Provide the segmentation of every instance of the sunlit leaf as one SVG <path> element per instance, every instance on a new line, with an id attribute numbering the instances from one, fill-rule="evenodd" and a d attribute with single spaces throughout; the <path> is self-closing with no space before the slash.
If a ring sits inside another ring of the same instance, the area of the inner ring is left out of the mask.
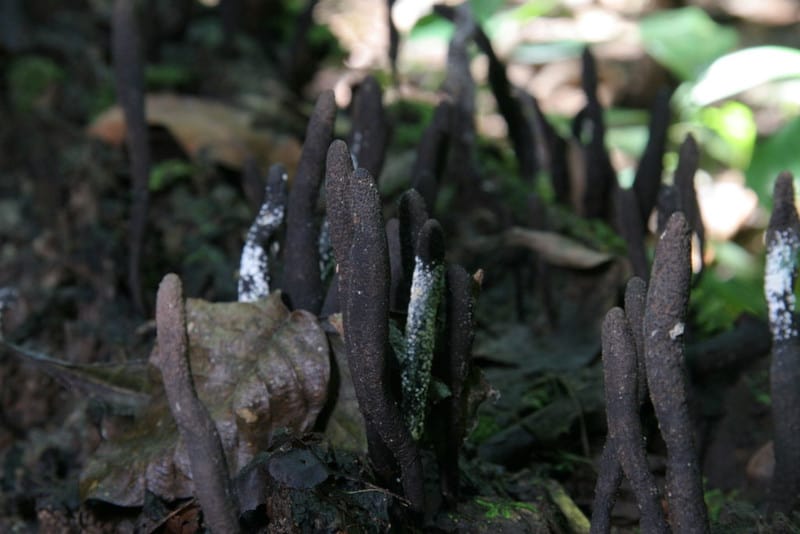
<path id="1" fill-rule="evenodd" d="M 695 78 L 715 59 L 734 48 L 738 38 L 735 30 L 719 25 L 712 20 L 705 11 L 697 7 L 688 7 L 679 9 L 658 12 L 641 19 L 640 29 L 645 49 L 649 54 L 683 80 L 690 80 Z"/>
<path id="2" fill-rule="evenodd" d="M 454 28 L 453 23 L 437 15 L 431 14 L 419 19 L 412 29 L 408 37 L 410 41 L 431 39 L 440 40 L 443 42 L 449 41 L 453 34 Z"/>
<path id="3" fill-rule="evenodd" d="M 756 140 L 757 130 L 753 113 L 749 107 L 739 102 L 729 101 L 717 107 L 708 107 L 701 110 L 699 115 L 702 123 L 713 131 L 723 142 L 722 146 L 706 145 L 707 149 L 714 150 L 715 157 L 733 167 L 743 169 L 749 164 Z"/>
<path id="4" fill-rule="evenodd" d="M 777 46 L 761 46 L 736 51 L 716 59 L 703 74 L 691 90 L 690 97 L 693 103 L 702 106 L 734 95 L 765 83 L 784 79 L 800 77 L 800 50 Z"/>

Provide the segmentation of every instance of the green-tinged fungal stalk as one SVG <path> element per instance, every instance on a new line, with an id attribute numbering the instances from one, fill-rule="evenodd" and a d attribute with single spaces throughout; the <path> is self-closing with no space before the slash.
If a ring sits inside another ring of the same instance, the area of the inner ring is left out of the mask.
<path id="1" fill-rule="evenodd" d="M 766 234 L 766 244 L 767 248 L 764 289 L 769 311 L 769 320 L 773 341 L 770 375 L 775 455 L 775 467 L 771 490 L 772 511 L 788 514 L 796 507 L 800 493 L 800 446 L 797 441 L 800 430 L 800 339 L 794 317 L 795 307 L 795 297 L 794 292 L 800 247 L 800 222 L 794 202 L 795 198 L 792 177 L 788 172 L 779 176 L 774 189 L 774 208 Z"/>
<path id="2" fill-rule="evenodd" d="M 419 440 L 423 434 L 427 401 L 435 343 L 437 334 L 437 316 L 444 288 L 444 241 L 442 229 L 437 221 L 430 219 L 423 226 L 418 236 L 405 334 L 405 353 L 400 355 L 401 375 L 404 417 L 413 437 Z"/>
<path id="3" fill-rule="evenodd" d="M 268 248 L 270 239 L 283 222 L 286 203 L 286 188 L 287 176 L 284 166 L 277 164 L 271 167 L 268 176 L 265 190 L 264 201 L 257 216 L 248 231 L 241 255 L 238 286 L 238 302 L 253 302 L 269 295 L 270 287 Z"/>

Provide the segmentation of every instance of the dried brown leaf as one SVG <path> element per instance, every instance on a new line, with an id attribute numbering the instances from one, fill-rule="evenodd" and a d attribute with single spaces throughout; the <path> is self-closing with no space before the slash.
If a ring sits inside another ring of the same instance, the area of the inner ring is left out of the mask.
<path id="1" fill-rule="evenodd" d="M 590 269 L 604 264 L 615 258 L 612 254 L 591 249 L 577 241 L 557 233 L 513 227 L 505 232 L 503 239 L 505 246 L 523 247 L 538 253 L 547 262 L 553 265 L 577 269 Z"/>
<path id="2" fill-rule="evenodd" d="M 253 128 L 254 117 L 251 112 L 212 100 L 189 96 L 169 94 L 151 94 L 146 96 L 146 118 L 149 126 L 161 126 L 169 130 L 184 150 L 193 157 L 202 151 L 214 161 L 236 168 L 242 168 L 247 158 L 253 158 L 263 165 L 281 161 L 293 175 L 300 153 L 300 145 L 296 140 Z M 87 128 L 89 135 L 115 145 L 122 145 L 126 135 L 125 119 L 120 107 L 115 106 L 100 114 Z"/>
<path id="3" fill-rule="evenodd" d="M 191 368 L 198 395 L 209 411 L 218 429 L 231 471 L 235 474 L 260 451 L 268 448 L 276 431 L 284 428 L 296 433 L 310 430 L 326 400 L 330 373 L 329 350 L 325 334 L 314 316 L 304 311 L 289 312 L 276 291 L 266 299 L 251 303 L 213 303 L 192 299 L 187 300 L 186 308 Z M 129 432 L 116 441 L 103 443 L 86 467 L 81 477 L 81 494 L 84 499 L 97 499 L 123 506 L 140 506 L 147 490 L 167 500 L 191 496 L 193 491 L 187 454 L 166 404 L 163 391 L 153 394 L 153 401 Z"/>

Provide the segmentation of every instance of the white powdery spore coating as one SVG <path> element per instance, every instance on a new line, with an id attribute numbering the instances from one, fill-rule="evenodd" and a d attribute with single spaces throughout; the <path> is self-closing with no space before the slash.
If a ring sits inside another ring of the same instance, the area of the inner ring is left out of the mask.
<path id="1" fill-rule="evenodd" d="M 268 253 L 265 246 L 272 234 L 282 223 L 284 216 L 284 208 L 283 204 L 273 205 L 268 199 L 262 206 L 248 233 L 242 252 L 240 263 L 238 289 L 238 302 L 254 302 L 269 295 Z"/>
<path id="2" fill-rule="evenodd" d="M 794 321 L 795 298 L 793 288 L 794 277 L 797 264 L 797 254 L 800 242 L 795 232 L 788 230 L 782 230 L 775 233 L 767 246 L 767 252 L 765 270 L 765 294 L 768 306 L 770 327 L 775 341 L 784 341 L 796 337 L 798 333 Z"/>
<path id="3" fill-rule="evenodd" d="M 427 400 L 435 338 L 436 317 L 438 306 L 442 291 L 443 269 L 441 265 L 427 265 L 417 256 L 413 275 L 406 327 L 406 345 L 405 358 L 402 362 L 401 380 L 403 393 L 403 402 L 407 410 L 405 415 L 413 437 L 419 440 L 423 430 L 425 408 Z"/>
<path id="4" fill-rule="evenodd" d="M 243 248 L 240 264 L 240 273 L 238 285 L 238 302 L 254 302 L 264 297 L 269 294 L 268 265 L 267 254 L 262 246 L 248 240 L 245 244 Z"/>

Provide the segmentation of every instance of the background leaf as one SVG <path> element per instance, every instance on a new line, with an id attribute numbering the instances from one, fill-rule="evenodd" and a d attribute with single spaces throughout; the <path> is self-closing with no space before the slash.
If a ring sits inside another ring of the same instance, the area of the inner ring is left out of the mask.
<path id="1" fill-rule="evenodd" d="M 696 78 L 704 68 L 721 55 L 733 49 L 737 41 L 737 34 L 733 29 L 719 25 L 710 18 L 705 11 L 697 7 L 689 7 L 655 13 L 642 19 L 640 23 L 640 31 L 646 51 L 660 63 L 672 71 L 675 75 L 684 80 L 690 80 Z"/>

